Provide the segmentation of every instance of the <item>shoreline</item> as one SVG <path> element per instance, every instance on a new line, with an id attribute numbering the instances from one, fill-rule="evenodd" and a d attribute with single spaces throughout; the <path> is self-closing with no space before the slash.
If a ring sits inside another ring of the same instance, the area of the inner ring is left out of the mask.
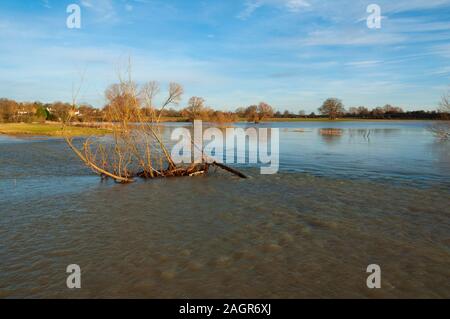
<path id="1" fill-rule="evenodd" d="M 107 128 L 111 123 L 100 122 L 96 123 L 75 123 L 65 128 L 65 134 L 63 134 L 61 124 L 56 122 L 48 122 L 44 123 L 0 123 L 0 135 L 13 136 L 19 136 L 30 137 L 34 136 L 57 137 L 63 137 L 67 135 L 71 137 L 81 136 L 99 136 L 111 134 L 111 129 Z M 356 122 L 377 122 L 381 123 L 392 122 L 437 122 L 434 120 L 410 119 L 339 119 L 335 120 L 321 119 L 308 119 L 293 118 L 289 119 L 268 119 L 257 124 L 270 123 L 301 123 L 316 122 L 333 123 Z M 164 118 L 161 124 L 168 123 L 191 123 L 187 121 L 181 121 L 177 118 Z M 247 121 L 243 120 L 231 123 L 217 123 L 217 125 L 229 125 L 235 123 L 244 123 Z M 250 124 L 254 123 L 248 122 Z"/>
<path id="2" fill-rule="evenodd" d="M 83 127 L 79 126 L 67 126 L 64 133 L 60 124 L 50 123 L 0 123 L 0 135 L 20 137 L 20 136 L 27 137 L 41 136 L 48 137 L 61 137 L 68 136 L 72 137 L 83 136 L 88 136 L 95 135 L 100 136 L 109 134 L 111 131 L 104 128 Z"/>

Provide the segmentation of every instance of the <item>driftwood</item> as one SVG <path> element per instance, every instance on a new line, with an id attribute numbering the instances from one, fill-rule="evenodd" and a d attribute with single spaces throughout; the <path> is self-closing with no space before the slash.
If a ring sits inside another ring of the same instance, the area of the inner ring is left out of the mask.
<path id="1" fill-rule="evenodd" d="M 220 163 L 215 162 L 214 161 L 212 165 L 214 165 L 237 176 L 241 178 L 246 179 L 249 177 L 247 176 L 241 172 L 237 170 Z"/>

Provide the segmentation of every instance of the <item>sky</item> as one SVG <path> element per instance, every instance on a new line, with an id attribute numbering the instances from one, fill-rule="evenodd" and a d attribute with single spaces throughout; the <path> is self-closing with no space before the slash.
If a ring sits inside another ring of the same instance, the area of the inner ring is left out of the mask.
<path id="1" fill-rule="evenodd" d="M 191 96 L 204 97 L 207 105 L 221 110 L 231 110 L 265 101 L 279 110 L 315 112 L 325 99 L 332 97 L 341 98 L 346 107 L 361 106 L 373 107 L 391 104 L 408 110 L 437 109 L 440 98 L 450 87 L 450 0 L 329 0 L 120 0 L 1 0 L 0 5 L 0 96 L 21 101 L 71 101 L 73 89 L 84 75 L 78 101 L 100 107 L 104 105 L 104 91 L 107 86 L 118 81 L 118 74 L 123 73 L 130 59 L 132 66 L 132 77 L 136 82 L 159 81 L 163 89 L 171 82 L 181 83 L 186 90 L 179 108 L 184 107 Z M 81 29 L 69 29 L 65 23 L 70 14 L 65 10 L 73 2 L 81 7 Z M 369 4 L 377 4 L 381 10 L 381 29 L 368 28 L 367 23 Z"/>

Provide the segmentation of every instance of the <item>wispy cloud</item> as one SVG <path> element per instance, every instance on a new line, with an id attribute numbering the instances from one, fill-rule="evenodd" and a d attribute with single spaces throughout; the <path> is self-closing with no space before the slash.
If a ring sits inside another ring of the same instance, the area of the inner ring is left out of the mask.
<path id="1" fill-rule="evenodd" d="M 310 46 L 351 46 L 358 45 L 362 46 L 373 45 L 383 45 L 396 44 L 405 42 L 407 38 L 405 35 L 390 33 L 377 33 L 369 32 L 364 29 L 349 29 L 345 30 L 339 29 L 325 29 L 327 30 L 316 31 L 310 32 L 306 39 L 300 41 L 300 43 Z"/>
<path id="2" fill-rule="evenodd" d="M 446 67 L 440 68 L 432 71 L 431 70 L 430 75 L 445 76 L 449 76 L 450 74 L 450 67 L 448 66 Z"/>
<path id="3" fill-rule="evenodd" d="M 383 61 L 375 60 L 369 60 L 367 61 L 355 61 L 346 63 L 347 66 L 362 67 L 369 67 L 378 65 Z"/>
<path id="4" fill-rule="evenodd" d="M 305 0 L 246 0 L 245 5 L 244 3 L 245 8 L 239 13 L 237 17 L 241 19 L 246 19 L 250 17 L 258 8 L 265 6 L 271 6 L 281 8 L 283 8 L 288 11 L 294 13 L 301 11 L 302 8 L 310 7 L 310 3 Z"/>
<path id="5" fill-rule="evenodd" d="M 389 1 L 383 0 L 382 4 L 385 12 L 392 13 L 408 12 L 409 11 L 418 10 L 431 9 L 450 5 L 450 0 L 407 0 Z"/>
<path id="6" fill-rule="evenodd" d="M 49 0 L 41 0 L 42 4 L 44 7 L 49 9 L 51 8 L 51 4 L 50 4 Z"/>
<path id="7" fill-rule="evenodd" d="M 105 22 L 106 21 L 117 22 L 119 17 L 116 11 L 116 8 L 113 0 L 81 0 L 81 5 L 88 10 L 94 13 L 97 17 L 97 23 Z"/>
<path id="8" fill-rule="evenodd" d="M 437 45 L 432 48 L 431 51 L 432 54 L 440 56 L 446 58 L 450 59 L 450 44 L 443 44 L 441 45 Z"/>
<path id="9" fill-rule="evenodd" d="M 289 11 L 294 12 L 298 12 L 303 8 L 312 6 L 306 1 L 304 0 L 289 0 L 287 1 L 286 1 L 285 5 L 288 9 Z"/>
<path id="10" fill-rule="evenodd" d="M 254 11 L 263 5 L 263 2 L 260 0 L 247 0 L 245 3 L 245 9 L 240 12 L 237 16 L 240 19 L 246 19 L 252 15 Z"/>

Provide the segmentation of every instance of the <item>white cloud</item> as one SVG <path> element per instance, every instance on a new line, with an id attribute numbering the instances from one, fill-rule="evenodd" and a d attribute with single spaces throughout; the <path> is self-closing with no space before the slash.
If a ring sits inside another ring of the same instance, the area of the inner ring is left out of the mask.
<path id="1" fill-rule="evenodd" d="M 42 5 L 46 8 L 50 9 L 51 7 L 49 0 L 42 0 Z"/>
<path id="2" fill-rule="evenodd" d="M 93 6 L 93 5 L 90 0 L 83 0 L 82 2 L 81 0 L 81 5 L 88 8 L 92 8 Z"/>
<path id="3" fill-rule="evenodd" d="M 287 0 L 286 7 L 292 12 L 297 12 L 301 10 L 302 8 L 306 7 L 310 7 L 310 4 L 304 0 L 289 0 L 288 2 Z"/>
<path id="4" fill-rule="evenodd" d="M 265 6 L 271 6 L 275 7 L 282 8 L 290 12 L 295 13 L 299 12 L 303 8 L 310 7 L 310 3 L 305 0 L 248 0 L 245 2 L 245 6 L 244 10 L 239 13 L 237 17 L 241 19 L 245 19 L 249 17 L 259 8 Z"/>
<path id="5" fill-rule="evenodd" d="M 81 0 L 81 5 L 89 10 L 98 16 L 96 23 L 102 23 L 107 21 L 111 22 L 115 22 L 119 21 L 118 15 L 117 15 L 113 0 Z"/>
<path id="6" fill-rule="evenodd" d="M 437 7 L 446 6 L 450 5 L 450 0 L 399 0 L 397 1 L 383 1 L 383 7 L 385 12 L 391 12 L 395 13 L 415 10 L 419 10 L 437 8 Z"/>
<path id="7" fill-rule="evenodd" d="M 22 24 L 5 20 L 0 21 L 0 39 L 12 41 L 16 41 L 19 39 L 23 40 L 24 39 L 30 40 L 41 39 L 47 39 L 52 38 L 52 35 L 45 31 L 37 28 L 30 29 L 27 25 Z M 3 41 L 2 45 L 5 46 L 6 41 Z"/>
<path id="8" fill-rule="evenodd" d="M 368 67 L 377 65 L 381 63 L 381 61 L 377 60 L 369 60 L 365 61 L 355 61 L 346 63 L 347 66 L 362 67 Z"/>
<path id="9" fill-rule="evenodd" d="M 299 42 L 305 45 L 313 46 L 342 45 L 384 45 L 401 43 L 406 41 L 407 37 L 401 34 L 387 33 L 379 33 L 369 32 L 363 29 L 350 29 L 346 30 L 340 29 L 337 30 L 333 29 L 324 30 L 311 32 L 305 40 Z"/>
<path id="10" fill-rule="evenodd" d="M 245 9 L 241 12 L 239 13 L 237 17 L 241 19 L 245 19 L 252 15 L 255 10 L 262 6 L 262 1 L 260 0 L 247 0 L 245 4 Z"/>
<path id="11" fill-rule="evenodd" d="M 430 71 L 430 75 L 442 76 L 446 76 L 450 75 L 450 67 L 442 67 L 444 68 L 437 69 L 431 72 Z"/>
<path id="12" fill-rule="evenodd" d="M 432 54 L 438 55 L 445 58 L 449 58 L 450 60 L 450 44 L 447 44 L 443 45 L 438 45 L 434 47 L 433 48 L 431 52 L 432 52 Z"/>
<path id="13" fill-rule="evenodd" d="M 81 2 L 82 6 L 89 8 L 97 12 L 101 12 L 103 13 L 107 12 L 114 11 L 114 5 L 112 0 L 94 0 L 96 1 L 90 0 L 82 0 Z"/>

